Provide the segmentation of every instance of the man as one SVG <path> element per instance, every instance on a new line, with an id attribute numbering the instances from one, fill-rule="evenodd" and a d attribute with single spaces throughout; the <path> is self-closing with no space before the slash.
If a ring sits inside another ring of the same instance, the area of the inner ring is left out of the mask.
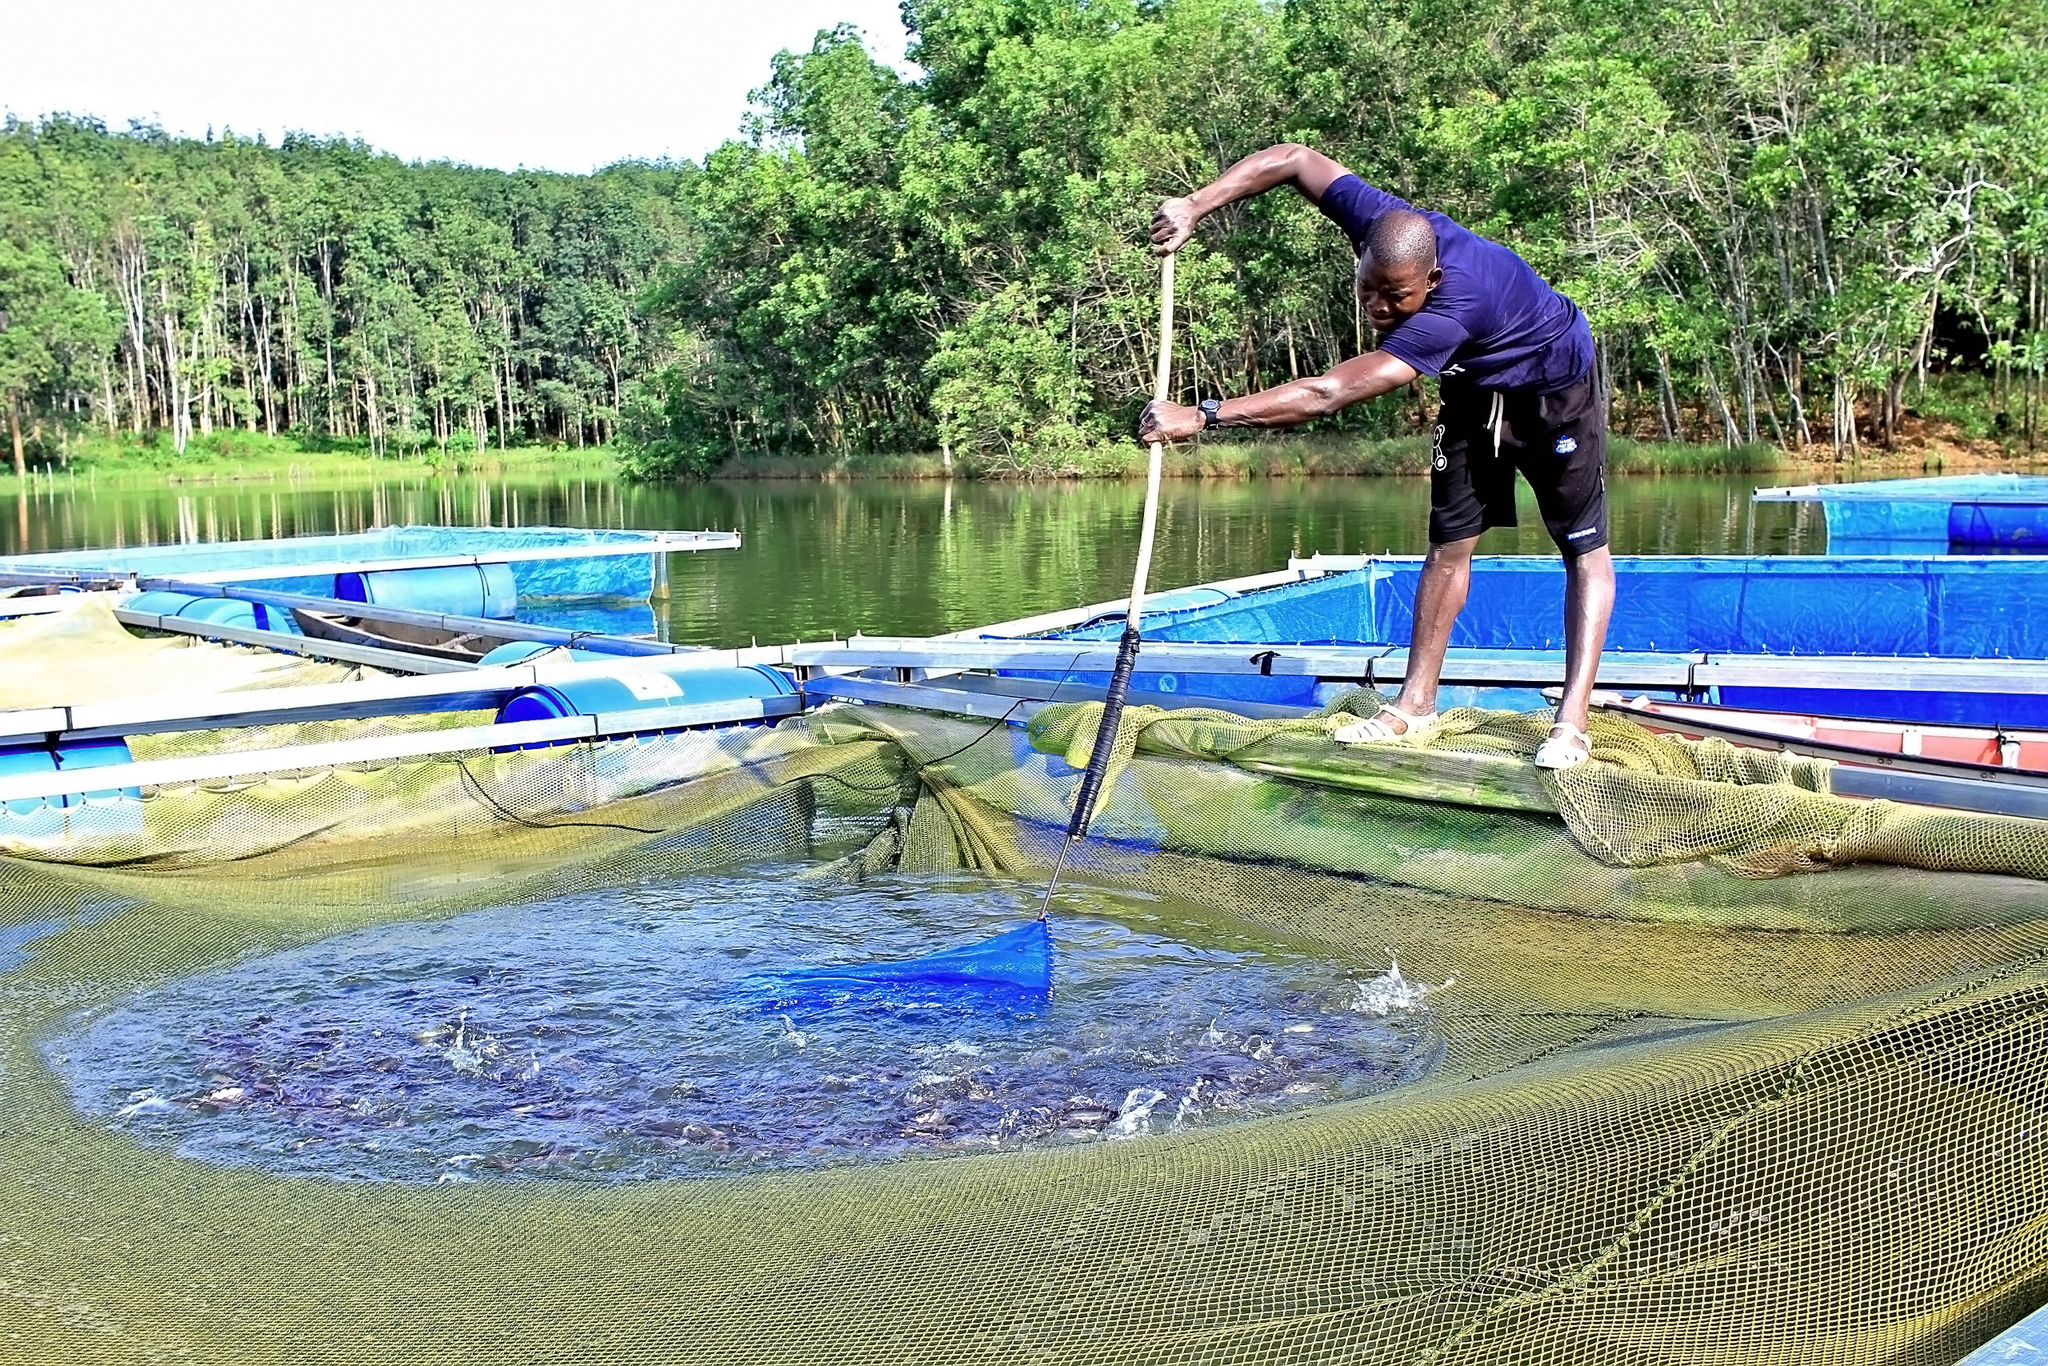
<path id="1" fill-rule="evenodd" d="M 1338 733 L 1339 740 L 1364 741 L 1423 735 L 1435 726 L 1438 683 L 1452 628 L 1467 598 L 1473 549 L 1487 527 L 1515 527 L 1514 470 L 1527 478 L 1566 567 L 1566 681 L 1554 728 L 1535 758 L 1545 768 L 1571 768 L 1588 758 L 1588 708 L 1615 596 L 1604 487 L 1605 405 L 1595 385 L 1591 331 L 1584 315 L 1513 252 L 1470 232 L 1441 214 L 1420 212 L 1308 147 L 1282 144 L 1245 158 L 1192 197 L 1165 200 L 1154 219 L 1154 253 L 1177 252 L 1207 214 L 1284 184 L 1292 186 L 1348 234 L 1357 253 L 1356 289 L 1380 347 L 1336 366 L 1324 375 L 1194 407 L 1158 402 L 1146 407 L 1138 432 L 1140 440 L 1186 440 L 1211 426 L 1264 428 L 1296 426 L 1401 388 L 1423 375 L 1440 378 L 1442 403 L 1434 435 L 1429 552 L 1418 586 L 1407 672 L 1400 697 L 1377 716 Z"/>

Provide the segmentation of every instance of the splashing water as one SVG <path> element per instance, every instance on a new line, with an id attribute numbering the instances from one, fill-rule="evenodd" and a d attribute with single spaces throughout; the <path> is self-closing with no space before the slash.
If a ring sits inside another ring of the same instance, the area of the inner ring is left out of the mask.
<path id="1" fill-rule="evenodd" d="M 1380 1019 L 1424 1009 L 1428 995 L 1453 987 L 1456 982 L 1455 975 L 1438 985 L 1410 982 L 1401 973 L 1397 955 L 1390 948 L 1388 952 L 1390 965 L 1386 974 L 1358 984 L 1350 1005 L 1351 1011 Z"/>
<path id="2" fill-rule="evenodd" d="M 79 1107 L 145 1142 L 202 1160 L 349 1179 L 457 1182 L 534 1179 L 624 1181 L 1149 1136 L 1373 1093 L 1427 1072 L 1441 1049 L 1421 985 L 1286 953 L 1169 903 L 1074 893 L 1099 914 L 1062 914 L 1052 997 L 928 991 L 911 982 L 850 1002 L 764 1000 L 750 984 L 791 965 L 900 957 L 1009 928 L 1033 913 L 1031 888 L 898 877 L 791 897 L 786 872 L 650 883 L 439 921 L 358 931 L 159 986 L 99 1012 L 43 1045 Z"/>

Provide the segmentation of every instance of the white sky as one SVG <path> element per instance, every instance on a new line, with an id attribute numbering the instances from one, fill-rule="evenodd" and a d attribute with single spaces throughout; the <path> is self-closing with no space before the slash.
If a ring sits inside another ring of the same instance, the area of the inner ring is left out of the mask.
<path id="1" fill-rule="evenodd" d="M 0 3 L 0 111 L 28 119 L 55 112 L 97 116 L 115 130 L 138 118 L 191 137 L 228 130 L 277 142 L 286 131 L 356 137 L 403 158 L 582 173 L 625 158 L 698 157 L 738 132 L 750 90 L 765 84 L 775 52 L 808 50 L 816 31 L 847 21 L 867 34 L 869 51 L 900 66 L 906 41 L 896 0 L 496 0 L 322 0 L 5 0 Z"/>

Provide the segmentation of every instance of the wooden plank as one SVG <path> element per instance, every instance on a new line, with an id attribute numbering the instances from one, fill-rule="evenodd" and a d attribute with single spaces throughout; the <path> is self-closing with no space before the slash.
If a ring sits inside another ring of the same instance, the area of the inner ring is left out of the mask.
<path id="1" fill-rule="evenodd" d="M 489 725 L 164 760 L 154 760 L 0 779 L 0 802 L 250 777 L 266 774 L 406 759 L 429 758 L 504 747 L 612 737 L 656 731 L 774 719 L 795 714 L 801 705 L 796 697 L 777 697 L 496 725 Z"/>

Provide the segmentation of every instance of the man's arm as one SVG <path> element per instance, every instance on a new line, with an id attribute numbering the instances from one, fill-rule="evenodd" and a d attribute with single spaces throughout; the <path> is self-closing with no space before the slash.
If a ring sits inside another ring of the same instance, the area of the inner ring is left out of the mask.
<path id="1" fill-rule="evenodd" d="M 1349 173 L 1341 164 L 1308 147 L 1296 144 L 1281 144 L 1253 154 L 1232 165 L 1217 180 L 1190 196 L 1165 200 L 1155 216 L 1151 238 L 1154 255 L 1171 255 L 1188 241 L 1203 218 L 1228 205 L 1254 197 L 1285 183 L 1291 185 L 1312 203 L 1320 204 L 1330 184 Z"/>
<path id="2" fill-rule="evenodd" d="M 1325 374 L 1224 401 L 1218 412 L 1219 423 L 1226 427 L 1275 428 L 1298 426 L 1392 391 L 1413 382 L 1419 375 L 1411 365 L 1383 351 L 1372 351 L 1341 363 Z M 1200 408 L 1157 402 L 1147 405 L 1137 430 L 1140 442 L 1188 440 L 1204 429 L 1205 420 Z"/>

